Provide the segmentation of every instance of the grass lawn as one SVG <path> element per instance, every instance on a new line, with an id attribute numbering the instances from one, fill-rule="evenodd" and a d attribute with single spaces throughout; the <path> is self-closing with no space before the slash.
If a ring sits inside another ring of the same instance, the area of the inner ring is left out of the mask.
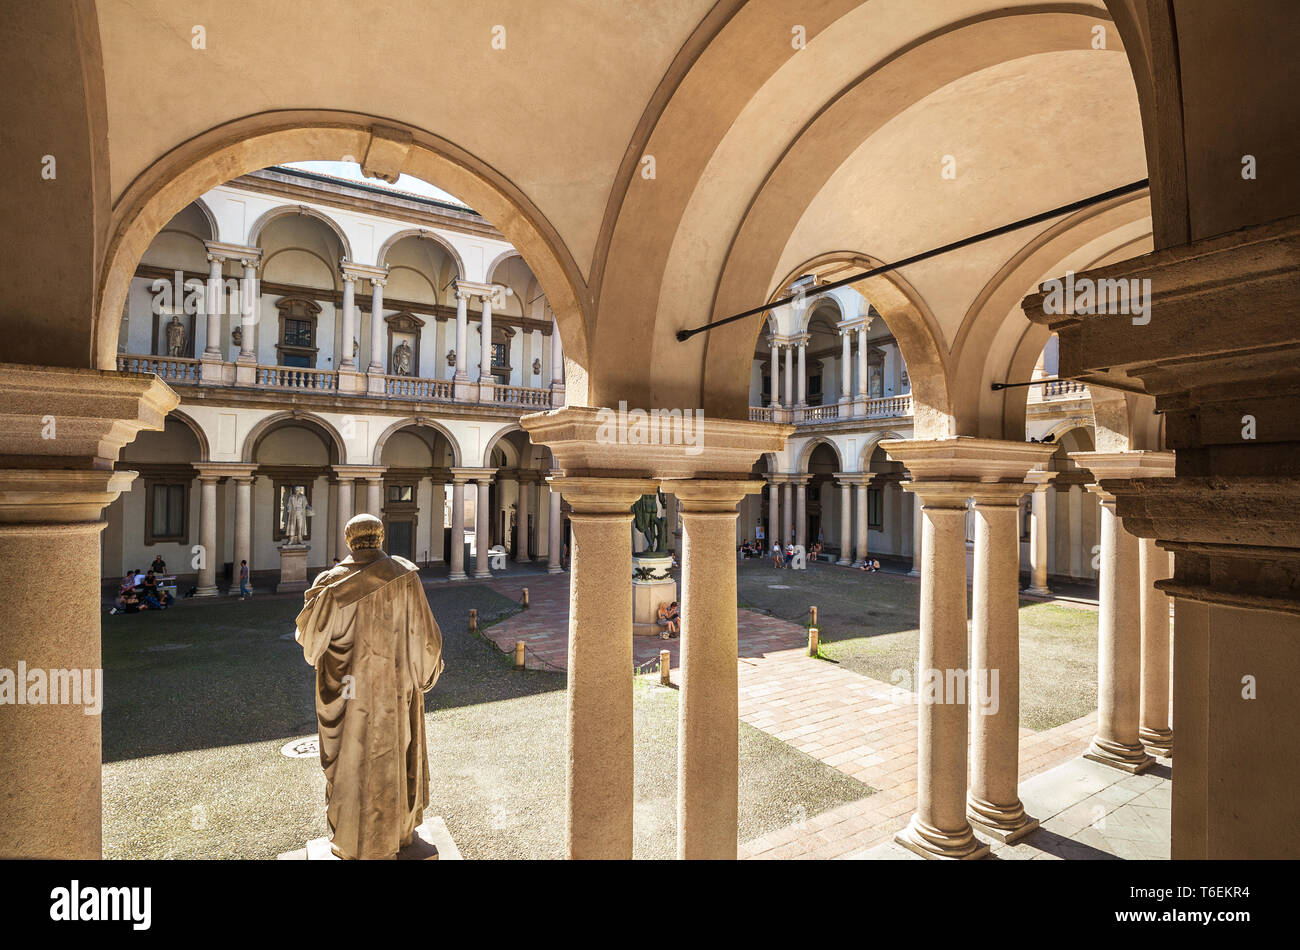
<path id="1" fill-rule="evenodd" d="M 797 622 L 806 623 L 810 604 L 819 608 L 819 633 L 823 657 L 867 677 L 910 688 L 919 650 L 918 608 L 919 580 L 894 573 L 869 574 L 819 563 L 802 572 L 774 569 L 770 562 L 751 559 L 738 564 L 740 605 Z M 1050 728 L 1083 716 L 1097 707 L 1097 613 L 1093 610 L 1042 602 L 1020 601 L 1021 726 L 1037 731 Z"/>
<path id="2" fill-rule="evenodd" d="M 317 758 L 291 759 L 279 751 L 288 741 L 315 733 L 312 672 L 291 636 L 299 598 L 267 598 L 214 604 L 185 603 L 177 610 L 102 619 L 107 700 L 104 711 L 104 855 L 119 858 L 271 858 L 326 833 L 322 776 Z M 511 615 L 519 606 L 485 587 L 471 584 L 430 588 L 429 600 L 443 630 L 447 670 L 426 700 L 432 814 L 443 815 L 465 858 L 563 857 L 565 677 L 556 673 L 512 670 L 510 660 L 488 642 L 464 631 L 467 608 L 476 607 L 484 626 Z M 745 841 L 871 793 L 868 787 L 744 723 L 740 724 L 740 840 Z M 636 857 L 672 857 L 675 853 L 677 690 L 638 681 L 634 688 L 636 723 Z"/>

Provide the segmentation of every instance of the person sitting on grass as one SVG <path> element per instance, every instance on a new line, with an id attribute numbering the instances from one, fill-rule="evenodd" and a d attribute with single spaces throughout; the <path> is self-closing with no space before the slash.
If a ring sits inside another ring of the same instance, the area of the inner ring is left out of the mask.
<path id="1" fill-rule="evenodd" d="M 661 633 L 661 639 L 667 639 L 676 638 L 678 634 L 678 622 L 667 603 L 661 602 L 657 611 L 657 622 L 660 627 L 664 628 Z"/>

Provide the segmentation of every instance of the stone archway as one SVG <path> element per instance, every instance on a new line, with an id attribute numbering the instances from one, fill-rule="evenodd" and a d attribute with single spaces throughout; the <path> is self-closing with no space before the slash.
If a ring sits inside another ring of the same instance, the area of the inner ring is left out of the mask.
<path id="1" fill-rule="evenodd" d="M 278 163 L 342 155 L 366 155 L 374 142 L 394 143 L 401 150 L 400 171 L 439 184 L 463 198 L 497 226 L 529 264 L 552 305 L 565 345 L 566 358 L 577 366 L 567 391 L 570 404 L 584 404 L 586 393 L 588 295 L 579 268 L 556 231 L 527 196 L 485 162 L 444 139 L 417 128 L 395 124 L 379 126 L 371 115 L 320 110 L 270 112 L 238 119 L 194 137 L 154 162 L 125 192 L 114 210 L 91 335 L 91 365 L 113 368 L 121 308 L 135 267 L 154 235 L 179 211 L 207 190 L 240 175 Z"/>

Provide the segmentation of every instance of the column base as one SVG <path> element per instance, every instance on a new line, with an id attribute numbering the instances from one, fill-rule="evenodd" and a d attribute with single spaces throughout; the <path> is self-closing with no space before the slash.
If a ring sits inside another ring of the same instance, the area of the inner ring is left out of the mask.
<path id="1" fill-rule="evenodd" d="M 975 837 L 969 825 L 960 831 L 948 832 L 927 825 L 914 814 L 907 827 L 895 835 L 895 842 L 926 859 L 973 860 L 985 857 L 991 852 L 990 846 Z"/>
<path id="2" fill-rule="evenodd" d="M 851 562 L 847 559 L 841 558 L 834 563 L 838 566 L 851 566 Z"/>
<path id="3" fill-rule="evenodd" d="M 257 366 L 255 358 L 251 357 L 247 358 L 242 354 L 236 359 L 235 372 L 235 384 L 239 386 L 257 386 Z"/>
<path id="4" fill-rule="evenodd" d="M 1022 590 L 1022 593 L 1038 596 L 1048 597 L 1052 595 L 1052 591 L 1046 587 L 1040 587 L 1030 586 Z"/>
<path id="5" fill-rule="evenodd" d="M 913 577 L 921 577 L 921 573 L 918 569 L 913 569 L 908 572 L 906 576 Z"/>
<path id="6" fill-rule="evenodd" d="M 1143 727 L 1139 729 L 1139 740 L 1150 755 L 1169 758 L 1173 755 L 1173 733 L 1171 729 L 1154 729 Z"/>
<path id="7" fill-rule="evenodd" d="M 1087 751 L 1083 754 L 1084 758 L 1133 774 L 1141 773 L 1155 764 L 1155 760 L 1146 752 L 1141 744 L 1130 746 L 1106 740 L 1096 735 Z"/>
<path id="8" fill-rule="evenodd" d="M 967 810 L 967 817 L 972 826 L 1003 843 L 1013 843 L 1039 828 L 1040 824 L 1039 820 L 1026 814 L 1021 802 L 1017 799 L 1013 805 L 1005 806 L 981 800 L 968 795 Z"/>
<path id="9" fill-rule="evenodd" d="M 378 370 L 369 370 L 366 379 L 366 395 L 381 396 L 385 395 L 386 381 L 383 374 L 382 369 Z"/>
<path id="10" fill-rule="evenodd" d="M 448 580 L 452 581 L 463 580 L 467 579 L 467 574 L 463 572 L 453 572 L 448 575 Z"/>
<path id="11" fill-rule="evenodd" d="M 220 595 L 219 589 L 215 586 L 208 587 L 201 587 L 197 588 L 194 597 L 212 597 Z"/>
<path id="12" fill-rule="evenodd" d="M 557 566 L 553 567 L 548 567 L 547 574 L 557 574 L 564 573 L 564 568 Z"/>

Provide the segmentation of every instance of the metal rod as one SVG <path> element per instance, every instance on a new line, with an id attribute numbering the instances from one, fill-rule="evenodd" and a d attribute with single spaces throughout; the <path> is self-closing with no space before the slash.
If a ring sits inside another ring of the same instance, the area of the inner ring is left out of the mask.
<path id="1" fill-rule="evenodd" d="M 1126 185 L 965 238 L 951 243 L 820 286 L 807 295 L 795 294 L 695 328 L 679 330 L 676 335 L 678 342 L 684 342 L 697 334 L 779 307 L 797 300 L 802 296 L 815 296 L 899 268 L 920 262 L 983 241 L 1109 200 L 1139 191 L 1149 186 L 1149 179 L 1145 178 Z"/>
<path id="2" fill-rule="evenodd" d="M 995 382 L 991 383 L 991 387 L 992 391 L 999 391 L 1008 388 L 1022 387 L 1054 382 L 1075 382 L 1076 380 L 1070 378 L 1052 377 L 1054 378 L 1045 378 L 1023 382 L 1008 383 L 1002 382 Z"/>

